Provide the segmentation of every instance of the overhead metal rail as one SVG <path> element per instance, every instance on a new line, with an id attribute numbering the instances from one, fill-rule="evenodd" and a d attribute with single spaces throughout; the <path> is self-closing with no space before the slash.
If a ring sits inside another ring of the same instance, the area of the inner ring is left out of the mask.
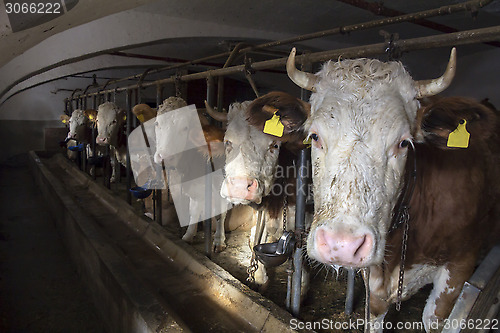
<path id="1" fill-rule="evenodd" d="M 441 7 L 429 10 L 392 17 L 339 27 L 322 31 L 298 36 L 286 39 L 241 48 L 238 53 L 244 54 L 250 51 L 284 45 L 339 34 L 343 34 L 394 24 L 405 22 L 417 22 L 420 20 L 437 16 L 442 16 L 460 12 L 469 11 L 472 13 L 494 1 L 492 0 L 472 0 L 463 3 Z M 207 61 L 230 56 L 234 51 L 229 51 L 183 63 L 156 69 L 150 72 L 150 74 L 159 73 L 165 71 L 177 69 L 192 65 L 201 64 Z M 106 84 L 114 84 L 128 80 L 140 78 L 141 74 L 135 75 L 115 80 L 109 80 Z M 262 68 L 269 69 L 274 67 Z"/>
<path id="2" fill-rule="evenodd" d="M 495 26 L 486 28 L 463 31 L 455 33 L 451 33 L 396 41 L 392 43 L 400 52 L 406 52 L 419 50 L 473 44 L 494 41 L 500 41 L 500 26 Z M 258 62 L 250 64 L 234 66 L 185 75 L 176 76 L 145 83 L 140 86 L 144 88 L 157 85 L 161 85 L 174 83 L 178 80 L 184 82 L 214 77 L 230 75 L 240 73 L 244 73 L 248 66 L 255 71 L 285 66 L 288 57 Z M 298 64 L 305 60 L 314 63 L 342 57 L 344 58 L 367 57 L 386 53 L 388 47 L 388 43 L 377 43 L 368 45 L 318 52 L 297 56 L 296 60 Z M 89 97 L 96 95 L 115 93 L 138 88 L 138 84 L 127 86 L 74 96 L 65 100 L 71 101 Z"/>

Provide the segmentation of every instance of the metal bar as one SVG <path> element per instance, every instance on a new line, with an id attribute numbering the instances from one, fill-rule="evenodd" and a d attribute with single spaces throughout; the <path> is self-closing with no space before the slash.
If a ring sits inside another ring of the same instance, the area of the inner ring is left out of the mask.
<path id="1" fill-rule="evenodd" d="M 347 271 L 348 272 L 347 281 L 346 299 L 345 304 L 345 311 L 344 311 L 346 315 L 351 315 L 353 311 L 354 295 L 354 288 L 355 272 L 353 268 L 348 268 Z"/>
<path id="2" fill-rule="evenodd" d="M 308 161 L 310 153 L 310 149 L 302 149 L 299 153 L 297 161 L 298 170 L 297 174 L 297 178 L 295 223 L 295 227 L 296 235 L 299 235 L 299 243 L 303 240 L 301 239 L 305 226 L 305 213 L 307 193 Z M 292 278 L 291 312 L 294 316 L 298 316 L 300 311 L 301 282 L 302 278 L 303 256 L 303 250 L 301 246 L 296 248 L 293 256 L 294 270 Z"/>
<path id="3" fill-rule="evenodd" d="M 382 19 L 369 21 L 356 24 L 338 27 L 318 32 L 298 36 L 286 39 L 261 44 L 244 48 L 240 50 L 241 54 L 249 51 L 294 43 L 333 35 L 349 33 L 399 23 L 416 21 L 437 16 L 442 16 L 465 11 L 476 11 L 492 2 L 494 0 L 472 0 L 463 3 L 441 7 L 429 10 Z M 206 61 L 229 56 L 231 52 L 222 53 L 190 61 L 180 64 L 161 68 L 151 72 L 158 73 L 164 71 L 170 70 L 201 63 Z M 138 78 L 140 74 L 116 80 L 111 80 L 107 83 L 115 83 Z"/>
<path id="4" fill-rule="evenodd" d="M 132 181 L 131 172 L 131 167 L 130 154 L 127 143 L 126 158 L 126 179 L 127 197 L 126 199 L 128 204 L 132 204 L 132 196 L 130 190 Z M 126 133 L 127 141 L 131 131 L 131 121 L 132 115 L 131 108 L 132 110 L 131 101 L 131 91 L 127 89 L 126 98 L 126 110 L 127 114 L 126 119 Z M 118 167 L 121 167 L 118 162 Z"/>
<path id="5" fill-rule="evenodd" d="M 382 2 L 370 2 L 362 0 L 339 0 L 339 1 L 353 6 L 359 8 L 370 11 L 372 13 L 379 16 L 392 17 L 405 15 L 408 14 L 397 10 L 386 7 Z M 411 23 L 432 29 L 438 31 L 446 33 L 458 32 L 459 30 L 446 25 L 445 25 L 425 19 L 415 19 Z M 491 43 L 485 43 L 492 46 L 499 47 L 500 43 L 496 42 Z M 470 8 L 471 12 L 477 11 L 477 9 Z"/>
<path id="6" fill-rule="evenodd" d="M 211 211 L 212 201 L 211 194 L 212 186 L 211 173 L 213 172 L 212 167 L 211 160 L 210 157 L 206 165 L 205 192 L 205 212 L 207 216 L 211 215 L 207 213 Z M 205 253 L 210 259 L 212 255 L 212 238 L 211 234 L 212 224 L 212 219 L 209 217 L 204 221 Z M 214 81 L 212 77 L 207 77 L 207 101 L 210 105 L 214 105 L 209 103 L 213 103 L 215 98 L 215 85 Z"/>
<path id="7" fill-rule="evenodd" d="M 96 128 L 96 123 L 93 123 L 91 129 L 91 146 L 93 157 L 94 157 L 94 161 L 97 161 L 97 155 L 96 148 L 97 150 L 96 143 L 96 135 L 97 137 Z M 97 111 L 97 96 L 93 96 L 92 101 L 93 109 Z M 94 171 L 93 176 L 92 175 L 93 180 L 96 180 L 97 169 L 97 165 L 95 163 L 93 167 Z"/>
<path id="8" fill-rule="evenodd" d="M 156 214 L 154 215 L 155 220 L 159 225 L 163 225 L 162 210 L 162 205 L 163 207 L 162 200 L 162 189 L 153 190 L 156 192 L 155 199 L 153 202 L 155 206 L 156 206 L 154 210 Z M 156 103 L 157 111 L 161 103 L 161 95 L 162 89 L 160 85 L 158 85 L 156 91 Z M 142 127 L 142 130 L 145 137 L 146 135 L 143 123 L 141 122 L 140 126 Z M 165 184 L 168 188 L 167 180 L 165 176 L 165 172 L 163 171 L 164 178 Z M 146 71 L 141 78 L 143 80 L 148 71 Z M 163 160 L 162 161 L 162 171 L 165 168 Z M 147 145 L 149 148 L 149 141 L 147 141 Z M 151 162 L 154 163 L 154 161 Z"/>
<path id="9" fill-rule="evenodd" d="M 500 40 L 500 26 L 471 30 L 461 32 L 409 39 L 405 40 L 398 40 L 395 44 L 400 51 L 405 52 L 417 50 L 473 44 L 482 42 Z M 345 58 L 366 57 L 382 54 L 384 54 L 387 47 L 387 43 L 379 43 L 369 45 L 346 48 L 313 53 L 307 55 L 308 59 L 313 62 L 320 62 L 341 57 Z M 210 70 L 203 72 L 190 74 L 177 78 L 183 81 L 189 81 L 207 78 L 210 76 L 215 77 L 228 75 L 245 72 L 245 65 L 239 65 L 225 68 Z M 287 58 L 280 58 L 251 64 L 251 69 L 256 70 L 262 70 L 285 66 Z M 160 84 L 167 84 L 172 83 L 176 80 L 171 77 L 143 84 L 144 87 Z M 135 85 L 124 87 L 116 89 L 120 91 L 135 88 Z M 89 93 L 88 96 L 96 95 L 101 93 Z M 301 56 L 296 57 L 297 62 L 301 61 Z"/>

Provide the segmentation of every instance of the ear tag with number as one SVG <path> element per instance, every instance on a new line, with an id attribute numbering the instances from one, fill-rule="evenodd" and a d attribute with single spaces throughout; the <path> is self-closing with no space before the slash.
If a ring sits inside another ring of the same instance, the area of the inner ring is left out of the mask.
<path id="1" fill-rule="evenodd" d="M 465 119 L 462 119 L 459 124 L 457 128 L 452 132 L 450 133 L 448 138 L 447 145 L 449 147 L 463 148 L 467 148 L 469 144 L 469 140 L 470 136 L 466 129 L 466 123 L 467 123 Z"/>
<path id="2" fill-rule="evenodd" d="M 304 144 L 308 147 L 310 147 L 312 144 L 312 140 L 310 136 L 306 137 L 303 141 L 303 145 Z"/>
<path id="3" fill-rule="evenodd" d="M 274 136 L 281 137 L 283 136 L 284 129 L 284 125 L 282 123 L 280 119 L 280 116 L 277 115 L 275 111 L 272 118 L 266 121 L 264 127 L 263 132 Z"/>
<path id="4" fill-rule="evenodd" d="M 145 119 L 144 120 L 144 115 L 142 114 L 138 114 L 140 115 L 137 115 L 138 120 L 142 123 L 143 123 Z"/>

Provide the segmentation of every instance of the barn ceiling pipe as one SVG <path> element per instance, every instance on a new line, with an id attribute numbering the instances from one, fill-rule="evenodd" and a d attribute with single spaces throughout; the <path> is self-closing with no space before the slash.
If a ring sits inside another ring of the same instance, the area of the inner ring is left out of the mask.
<path id="1" fill-rule="evenodd" d="M 406 13 L 386 7 L 382 2 L 370 2 L 363 0 L 337 0 L 343 3 L 348 4 L 357 8 L 363 9 L 368 11 L 376 15 L 388 17 L 394 17 L 399 16 L 407 14 Z M 422 18 L 414 19 L 412 23 L 418 25 L 438 31 L 448 33 L 458 32 L 459 30 L 440 23 L 435 22 Z M 478 8 L 473 6 L 469 10 L 473 16 L 477 13 Z M 500 47 L 500 43 L 495 42 L 491 43 L 486 43 L 496 47 Z M 490 3 L 491 1 L 486 2 L 482 5 L 484 6 Z"/>
<path id="2" fill-rule="evenodd" d="M 397 41 L 396 46 L 400 51 L 405 52 L 426 49 L 448 47 L 494 41 L 500 41 L 500 26 L 471 30 L 454 33 L 423 37 Z M 295 57 L 299 64 L 304 56 L 309 62 L 320 62 L 340 57 L 347 58 L 367 57 L 377 55 L 384 54 L 387 47 L 387 43 L 378 43 L 369 45 L 311 53 Z M 160 84 L 165 84 L 172 83 L 177 79 L 184 81 L 189 81 L 221 76 L 230 75 L 238 73 L 244 73 L 246 65 L 239 65 L 226 68 L 216 69 L 203 72 L 190 74 L 174 78 L 168 78 L 146 83 L 142 86 L 145 87 Z M 252 63 L 251 70 L 261 70 L 285 66 L 288 57 Z M 136 88 L 136 85 L 133 85 L 116 89 L 120 91 Z M 90 93 L 86 96 L 96 95 L 107 91 L 102 91 L 98 93 Z"/>
<path id="3" fill-rule="evenodd" d="M 463 3 L 441 7 L 429 10 L 392 17 L 339 27 L 322 31 L 298 36 L 290 38 L 247 47 L 240 49 L 238 53 L 245 53 L 253 50 L 266 48 L 289 44 L 338 34 L 342 34 L 400 23 L 411 21 L 418 21 L 427 18 L 447 15 L 459 12 L 477 10 L 491 3 L 494 0 L 473 0 Z M 231 55 L 232 51 L 213 55 L 180 64 L 170 66 L 157 69 L 150 73 L 158 73 L 164 71 L 175 69 L 191 65 L 202 64 L 207 61 L 226 57 Z M 130 76 L 112 82 L 115 83 L 138 78 L 140 74 Z"/>

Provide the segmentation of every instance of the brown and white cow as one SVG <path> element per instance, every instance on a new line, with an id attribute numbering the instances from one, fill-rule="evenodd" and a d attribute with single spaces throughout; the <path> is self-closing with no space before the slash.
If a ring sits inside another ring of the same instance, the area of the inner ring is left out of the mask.
<path id="1" fill-rule="evenodd" d="M 115 104 L 111 102 L 106 102 L 99 105 L 97 111 L 93 110 L 86 110 L 86 116 L 91 120 L 96 122 L 97 128 L 97 134 L 96 143 L 101 146 L 110 146 L 111 150 L 111 165 L 112 169 L 111 182 L 116 182 L 117 171 L 121 164 L 126 167 L 127 140 L 125 130 L 126 111 L 120 108 Z"/>
<path id="2" fill-rule="evenodd" d="M 233 204 L 241 204 L 250 205 L 256 209 L 264 211 L 266 221 L 261 242 L 274 241 L 281 236 L 283 229 L 283 221 L 284 199 L 287 198 L 287 230 L 294 230 L 295 220 L 296 172 L 294 165 L 297 151 L 305 146 L 302 142 L 305 137 L 304 132 L 293 129 L 302 124 L 309 111 L 309 105 L 293 96 L 282 92 L 271 92 L 251 102 L 235 103 L 231 104 L 227 114 L 215 112 L 207 106 L 207 112 L 213 117 L 228 124 L 224 138 L 226 161 L 224 168 L 225 176 L 221 189 L 221 195 Z M 275 115 L 279 117 L 284 130 L 278 136 L 264 133 L 264 123 Z M 269 280 L 264 267 L 259 262 L 259 267 L 255 274 L 255 284 L 265 286 Z M 303 296 L 307 289 L 307 273 L 303 273 Z M 250 241 L 253 249 L 255 229 L 253 226 Z M 281 113 L 286 116 L 280 117 Z"/>
<path id="3" fill-rule="evenodd" d="M 449 85 L 454 75 L 456 54 L 454 48 L 445 74 L 436 80 L 414 81 L 400 62 L 383 62 L 372 59 L 351 59 L 327 62 L 317 74 L 301 72 L 295 68 L 295 49 L 292 49 L 287 65 L 288 75 L 296 84 L 311 91 L 311 113 L 304 126 L 313 141 L 312 155 L 314 192 L 314 218 L 308 238 L 307 250 L 310 257 L 326 265 L 338 265 L 371 269 L 369 278 L 371 323 L 382 322 L 390 304 L 395 303 L 397 298 L 399 269 L 403 234 L 403 228 L 388 231 L 399 208 L 398 201 L 405 185 L 404 176 L 415 155 L 417 175 L 414 191 L 409 202 L 409 229 L 402 295 L 405 300 L 426 284 L 433 283 L 433 288 L 423 311 L 423 321 L 427 331 L 441 328 L 443 321 L 449 314 L 463 284 L 471 274 L 481 249 L 499 241 L 499 227 L 500 207 L 498 114 L 474 101 L 458 98 L 442 98 L 419 110 L 419 98 L 437 94 Z M 463 132 L 464 127 L 471 134 L 467 148 L 448 147 L 449 133 Z"/>

